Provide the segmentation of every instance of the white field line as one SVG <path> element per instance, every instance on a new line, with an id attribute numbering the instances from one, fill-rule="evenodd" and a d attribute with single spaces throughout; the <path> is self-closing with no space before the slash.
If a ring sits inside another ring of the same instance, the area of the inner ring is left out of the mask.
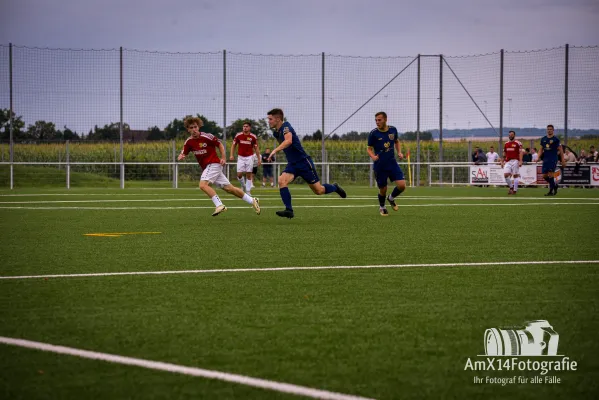
<path id="1" fill-rule="evenodd" d="M 0 201 L 0 204 L 58 204 L 81 203 L 129 203 L 144 202 L 148 203 L 155 202 L 190 202 L 195 201 L 208 202 L 213 200 L 205 197 L 197 198 L 176 198 L 154 199 L 124 199 L 80 200 L 45 200 L 23 201 Z M 545 201 L 549 199 L 555 201 L 565 201 L 582 200 L 599 202 L 599 198 L 548 198 L 526 197 L 450 197 L 425 198 L 401 196 L 398 201 L 408 200 L 497 200 L 509 201 L 513 200 L 536 201 L 540 200 Z M 372 200 L 376 196 L 347 197 L 346 199 L 342 199 L 336 196 L 293 196 L 293 200 L 326 200 L 339 201 L 362 200 Z M 270 201 L 280 200 L 280 196 L 254 196 L 261 200 Z"/>
<path id="2" fill-rule="evenodd" d="M 214 206 L 188 206 L 144 207 L 85 207 L 77 206 L 73 207 L 67 206 L 63 207 L 21 206 L 0 206 L 0 209 L 40 210 L 173 210 L 196 209 L 214 209 Z M 417 204 L 396 204 L 400 207 L 469 207 L 502 206 L 514 207 L 523 206 L 553 206 L 576 205 L 599 205 L 599 202 L 559 202 L 554 203 L 540 202 L 531 202 L 527 203 L 455 203 L 451 204 L 447 203 Z M 378 204 L 359 205 L 351 204 L 349 205 L 295 205 L 294 208 L 366 208 L 378 207 Z M 252 208 L 249 206 L 227 206 L 227 209 L 247 209 Z M 261 209 L 279 209 L 283 206 L 263 206 L 262 204 Z"/>
<path id="3" fill-rule="evenodd" d="M 217 380 L 250 386 L 268 390 L 320 399 L 343 400 L 367 400 L 366 398 L 295 385 L 223 372 L 148 360 L 79 349 L 26 340 L 0 336 L 0 343 L 15 346 L 60 354 L 74 356 L 87 359 L 98 360 L 118 364 L 134 366 L 143 368 Z"/>
<path id="4" fill-rule="evenodd" d="M 531 200 L 554 201 L 579 200 L 599 201 L 599 197 L 532 197 L 504 196 L 500 197 L 482 196 L 420 196 L 402 195 L 398 199 L 415 200 L 500 200 L 507 201 Z M 179 201 L 212 201 L 202 193 L 198 193 L 196 197 L 181 198 L 141 199 L 125 199 L 91 200 L 87 199 L 83 200 L 47 200 L 25 201 L 2 201 L 0 204 L 20 204 L 43 203 L 71 203 L 84 202 L 90 203 L 97 202 L 156 202 Z M 80 197 L 103 196 L 119 197 L 124 196 L 169 196 L 162 194 L 129 194 L 125 193 L 97 194 L 37 194 L 33 195 L 25 194 L 18 194 L 0 195 L 0 197 L 32 197 L 55 196 L 69 196 Z M 292 194 L 293 199 L 333 200 L 338 201 L 368 199 L 376 198 L 376 191 L 371 195 L 350 196 L 351 194 L 345 199 L 341 199 L 337 196 L 329 196 L 303 195 Z M 260 199 L 280 199 L 280 195 L 276 194 L 265 195 L 255 191 L 254 196 Z"/>
<path id="5" fill-rule="evenodd" d="M 187 274 L 223 273 L 258 272 L 302 271 L 309 270 L 336 270 L 359 269 L 389 269 L 412 268 L 451 267 L 505 266 L 514 265 L 537 265 L 590 264 L 599 264 L 599 260 L 568 260 L 564 261 L 523 261 L 489 262 L 453 263 L 410 264 L 373 265 L 355 266 L 319 266 L 297 267 L 250 268 L 222 269 L 170 270 L 172 271 L 146 271 L 124 272 L 95 273 L 73 274 L 30 275 L 26 276 L 0 276 L 0 280 L 40 279 L 49 278 L 66 278 L 89 277 L 121 276 L 132 275 L 154 275 Z"/>

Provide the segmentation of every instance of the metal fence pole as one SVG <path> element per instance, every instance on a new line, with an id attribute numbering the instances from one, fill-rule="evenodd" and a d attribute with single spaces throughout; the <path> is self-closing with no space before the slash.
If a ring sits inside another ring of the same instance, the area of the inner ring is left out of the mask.
<path id="1" fill-rule="evenodd" d="M 439 101 L 440 123 L 439 150 L 439 162 L 443 162 L 444 157 L 443 152 L 443 135 L 442 124 L 443 102 L 443 55 L 440 55 L 440 65 L 439 88 Z M 441 184 L 443 181 L 443 177 L 442 168 L 439 168 L 439 180 Z"/>
<path id="2" fill-rule="evenodd" d="M 500 54 L 500 100 L 499 107 L 500 105 L 499 115 L 500 119 L 499 124 L 499 137 L 498 148 L 499 154 L 502 154 L 503 144 L 503 109 L 504 87 L 504 49 L 501 49 Z"/>
<path id="3" fill-rule="evenodd" d="M 66 143 L 66 185 L 67 189 L 70 189 L 70 157 L 69 140 L 67 140 Z"/>
<path id="4" fill-rule="evenodd" d="M 9 100 L 10 104 L 9 115 L 9 144 L 10 176 L 10 189 L 14 189 L 14 168 L 13 164 L 14 160 L 14 149 L 13 126 L 14 122 L 13 113 L 13 73 L 12 69 L 13 64 L 12 49 L 12 43 L 9 43 Z"/>
<path id="5" fill-rule="evenodd" d="M 124 190 L 125 173 L 123 143 L 123 49 L 121 45 L 120 50 L 120 121 L 119 125 L 120 147 L 120 188 Z"/>
<path id="6" fill-rule="evenodd" d="M 226 97 L 227 93 L 226 86 L 226 76 L 227 78 L 226 69 L 226 50 L 223 50 L 223 142 L 225 153 L 221 156 L 226 159 L 226 154 L 227 146 L 226 141 L 227 137 L 226 133 L 227 129 L 227 124 L 226 126 L 227 121 L 226 117 L 227 109 L 227 101 Z"/>
<path id="7" fill-rule="evenodd" d="M 324 179 L 325 173 L 325 167 L 324 163 L 325 159 L 325 54 L 326 53 L 322 52 L 322 91 L 321 96 L 322 102 L 322 125 L 321 129 L 322 134 L 321 153 L 321 160 L 323 161 L 322 170 L 322 175 Z M 327 175 L 327 180 L 323 183 L 329 183 L 328 176 Z"/>
<path id="8" fill-rule="evenodd" d="M 417 148 L 416 161 L 417 163 L 415 168 L 417 171 L 417 176 L 420 176 L 419 172 L 420 164 L 419 166 L 420 158 L 420 118 L 421 96 L 421 56 L 419 53 L 418 57 L 417 68 L 417 119 L 416 140 Z M 418 183 L 415 184 L 418 186 Z"/>
<path id="9" fill-rule="evenodd" d="M 564 121 L 564 144 L 567 145 L 568 141 L 568 95 L 569 73 L 569 44 L 566 44 L 565 49 L 565 101 L 564 108 L 565 106 Z"/>
<path id="10" fill-rule="evenodd" d="M 177 168 L 176 157 L 177 159 L 176 150 L 176 141 L 172 139 L 172 155 L 173 165 L 172 174 L 173 178 L 172 185 L 173 188 L 178 188 L 177 175 Z"/>

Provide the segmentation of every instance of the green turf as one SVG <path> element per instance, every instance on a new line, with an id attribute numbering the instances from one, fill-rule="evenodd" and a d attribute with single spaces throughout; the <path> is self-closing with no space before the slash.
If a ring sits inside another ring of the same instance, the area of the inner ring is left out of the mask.
<path id="1" fill-rule="evenodd" d="M 0 335 L 228 372 L 373 398 L 594 398 L 598 391 L 599 271 L 597 264 L 290 271 L 0 280 Z M 521 190 L 517 198 L 508 197 L 502 188 L 412 188 L 397 203 L 407 206 L 385 218 L 379 216 L 374 189 L 348 187 L 348 199 L 313 197 L 304 187 L 292 188 L 297 217 L 286 221 L 273 215 L 282 206 L 276 189 L 255 189 L 264 208 L 260 217 L 246 204 L 227 195 L 221 196 L 230 209 L 219 217 L 211 217 L 212 203 L 198 190 L 106 190 L 100 189 L 0 191 L 1 276 L 106 272 L 388 264 L 599 259 L 595 228 L 599 210 L 599 190 L 563 189 L 556 199 L 543 198 L 544 189 Z M 0 345 L 0 398 L 290 398 L 294 397 L 249 387 Z M 486 328 L 520 324 L 531 319 L 547 319 L 559 334 L 559 352 L 580 363 L 577 371 L 553 373 L 563 381 L 557 385 L 474 385 L 473 376 L 535 376 L 534 372 L 464 372 L 466 359 L 484 353 L 483 334 Z M 114 237 L 87 237 L 85 233 L 155 231 L 161 234 Z M 49 209 L 11 209 L 3 207 L 45 207 Z M 72 209 L 68 207 L 96 207 L 101 209 Z M 507 217 L 516 225 L 509 228 Z"/>

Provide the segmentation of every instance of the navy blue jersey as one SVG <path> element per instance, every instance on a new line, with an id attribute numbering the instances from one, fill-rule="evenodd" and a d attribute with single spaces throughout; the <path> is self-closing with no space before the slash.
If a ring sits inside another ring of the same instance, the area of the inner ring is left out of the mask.
<path id="1" fill-rule="evenodd" d="M 273 133 L 279 144 L 283 142 L 285 134 L 290 133 L 292 134 L 292 144 L 284 150 L 288 163 L 296 163 L 308 157 L 307 153 L 304 150 L 298 137 L 296 133 L 292 127 L 289 122 L 284 122 L 280 128 Z"/>
<path id="2" fill-rule="evenodd" d="M 378 164 L 385 164 L 395 160 L 394 144 L 398 139 L 398 133 L 396 128 L 389 125 L 387 130 L 383 132 L 376 128 L 371 131 L 368 138 L 368 146 L 373 148 L 375 155 L 379 156 Z"/>
<path id="3" fill-rule="evenodd" d="M 543 150 L 543 162 L 552 161 L 558 161 L 558 151 L 560 144 L 559 139 L 555 136 L 550 138 L 546 136 L 542 138 L 540 143 Z"/>

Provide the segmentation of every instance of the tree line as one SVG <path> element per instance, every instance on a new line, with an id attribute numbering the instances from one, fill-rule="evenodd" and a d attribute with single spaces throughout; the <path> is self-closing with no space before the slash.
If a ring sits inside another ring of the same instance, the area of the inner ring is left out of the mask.
<path id="1" fill-rule="evenodd" d="M 22 117 L 13 113 L 13 139 L 18 142 L 37 141 L 63 141 L 67 140 L 114 141 L 120 140 L 120 123 L 111 123 L 100 126 L 96 125 L 85 134 L 74 131 L 65 126 L 61 130 L 52 122 L 40 120 L 26 127 Z M 181 139 L 189 136 L 184 126 L 184 121 L 189 115 L 180 119 L 176 118 L 163 129 L 157 126 L 148 127 L 146 140 L 151 141 Z M 271 133 L 266 119 L 237 119 L 227 127 L 227 132 L 234 133 L 241 132 L 244 123 L 250 122 L 252 126 L 252 132 L 260 138 L 266 139 Z M 0 141 L 8 142 L 10 135 L 10 109 L 0 109 Z M 351 131 L 340 135 L 336 133 L 327 138 L 330 140 L 359 141 L 366 141 L 370 132 Z M 200 114 L 196 114 L 203 122 L 202 131 L 213 134 L 219 138 L 223 138 L 223 129 L 215 122 Z M 302 140 L 307 141 L 322 141 L 322 130 L 318 130 L 312 134 L 303 135 Z M 416 132 L 406 132 L 399 136 L 403 140 L 416 140 Z M 420 132 L 420 140 L 432 140 L 432 132 Z M 123 129 L 124 135 L 132 131 L 128 123 L 123 123 Z"/>

